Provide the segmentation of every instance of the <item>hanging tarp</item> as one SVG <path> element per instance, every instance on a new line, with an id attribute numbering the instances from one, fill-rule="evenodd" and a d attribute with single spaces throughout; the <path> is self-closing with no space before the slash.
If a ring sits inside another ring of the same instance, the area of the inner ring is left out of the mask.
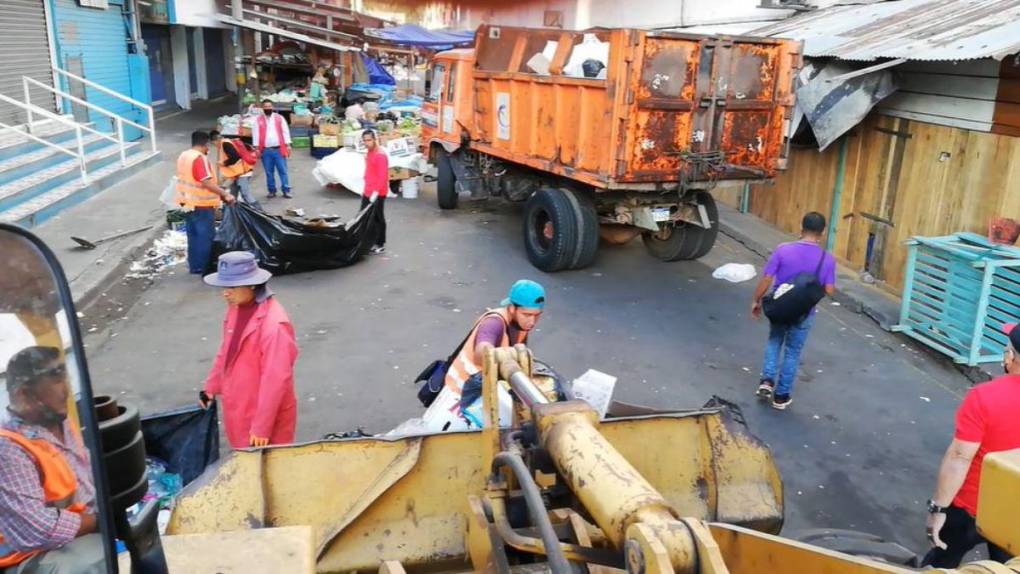
<path id="1" fill-rule="evenodd" d="M 346 224 L 322 219 L 303 221 L 270 215 L 245 203 L 236 203 L 225 207 L 221 224 L 216 234 L 216 254 L 231 251 L 249 251 L 256 255 L 260 266 L 277 275 L 324 269 L 333 269 L 348 266 L 360 260 L 374 244 L 377 231 L 375 212 L 377 205 L 371 205 Z"/>
<path id="2" fill-rule="evenodd" d="M 472 44 L 474 40 L 475 32 L 470 30 L 428 30 L 412 23 L 399 26 L 365 30 L 365 35 L 399 45 L 422 47 L 440 50 Z"/>
<path id="3" fill-rule="evenodd" d="M 895 92 L 897 87 L 891 70 L 879 70 L 862 75 L 839 79 L 856 71 L 855 67 L 848 63 L 840 61 L 806 63 L 800 73 L 797 91 L 797 100 L 793 134 L 801 119 L 806 119 L 815 135 L 819 149 L 823 150 L 845 133 L 861 122 L 878 102 Z"/>
<path id="4" fill-rule="evenodd" d="M 362 54 L 363 61 L 368 74 L 369 84 L 395 85 L 396 81 L 388 71 L 376 60 L 366 54 Z"/>

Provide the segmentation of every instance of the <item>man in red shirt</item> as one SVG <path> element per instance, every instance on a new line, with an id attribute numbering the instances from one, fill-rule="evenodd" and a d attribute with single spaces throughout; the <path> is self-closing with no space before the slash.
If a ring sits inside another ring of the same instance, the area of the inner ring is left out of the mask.
<path id="1" fill-rule="evenodd" d="M 969 391 L 957 412 L 955 436 L 944 456 L 939 472 L 935 491 L 928 503 L 927 533 L 933 547 L 925 557 L 922 565 L 940 568 L 956 568 L 968 552 L 980 543 L 987 543 L 990 559 L 1004 563 L 1011 558 L 1005 550 L 988 542 L 978 533 L 975 520 L 982 463 L 988 453 L 1020 449 L 1020 378 L 1020 331 L 1014 323 L 1002 327 L 1009 339 L 1004 356 L 1005 375 L 974 387 Z"/>
<path id="2" fill-rule="evenodd" d="M 377 202 L 376 215 L 378 234 L 375 244 L 371 249 L 371 253 L 378 254 L 385 252 L 386 232 L 386 224 L 384 212 L 384 204 L 389 190 L 388 157 L 378 146 L 375 133 L 370 130 L 365 130 L 362 135 L 362 141 L 367 149 L 364 180 L 364 187 L 361 208 L 363 209 L 371 203 Z"/>

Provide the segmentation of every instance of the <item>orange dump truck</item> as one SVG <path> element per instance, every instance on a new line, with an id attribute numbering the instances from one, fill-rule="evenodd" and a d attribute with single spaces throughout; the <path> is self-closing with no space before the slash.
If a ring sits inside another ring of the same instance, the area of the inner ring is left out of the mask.
<path id="1" fill-rule="evenodd" d="M 438 199 L 441 209 L 455 208 L 462 193 L 476 197 L 499 196 L 524 203 L 524 240 L 530 262 L 544 271 L 581 268 L 593 262 L 600 236 L 619 242 L 641 235 L 650 254 L 667 261 L 700 258 L 712 248 L 718 231 L 717 210 L 710 192 L 716 186 L 767 180 L 785 167 L 787 144 L 785 134 L 794 105 L 793 82 L 801 62 L 799 42 L 773 39 L 709 36 L 630 29 L 595 29 L 580 31 L 481 26 L 473 49 L 442 51 L 431 62 L 429 94 L 423 109 L 423 138 L 431 160 L 438 168 Z"/>

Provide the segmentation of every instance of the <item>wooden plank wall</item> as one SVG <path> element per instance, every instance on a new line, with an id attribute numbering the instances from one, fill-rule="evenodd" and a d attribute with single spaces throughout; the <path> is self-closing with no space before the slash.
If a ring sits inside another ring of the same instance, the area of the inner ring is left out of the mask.
<path id="1" fill-rule="evenodd" d="M 877 256 L 873 258 L 871 271 L 890 290 L 898 293 L 902 287 L 907 251 L 904 242 L 914 235 L 937 236 L 965 230 L 986 234 L 989 218 L 999 215 L 1020 218 L 1020 138 L 913 121 L 873 113 L 849 135 L 846 174 L 837 227 L 836 256 L 854 269 L 864 269 L 870 234 L 875 234 Z M 778 177 L 774 185 L 752 187 L 751 212 L 787 232 L 797 233 L 802 214 L 813 209 L 829 217 L 840 148 L 838 142 L 824 152 L 799 148 L 791 152 L 790 168 Z M 875 220 L 888 220 L 892 225 Z"/>

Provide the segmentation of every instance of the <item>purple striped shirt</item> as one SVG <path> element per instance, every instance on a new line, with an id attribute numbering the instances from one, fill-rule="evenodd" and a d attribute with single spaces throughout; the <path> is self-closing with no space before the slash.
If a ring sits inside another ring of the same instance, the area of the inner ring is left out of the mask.
<path id="1" fill-rule="evenodd" d="M 47 506 L 38 469 L 32 456 L 11 440 L 0 437 L 0 532 L 5 538 L 0 547 L 0 556 L 14 551 L 49 550 L 62 546 L 74 540 L 79 529 L 81 519 L 79 514 Z M 30 424 L 8 411 L 7 416 L 0 424 L 3 429 L 13 431 L 32 439 L 41 438 L 55 446 L 64 456 L 76 476 L 78 483 L 74 501 L 85 504 L 89 513 L 95 513 L 95 491 L 88 452 L 80 442 L 70 437 L 74 436 L 70 422 L 64 421 L 64 432 L 66 443 L 41 426 Z"/>

